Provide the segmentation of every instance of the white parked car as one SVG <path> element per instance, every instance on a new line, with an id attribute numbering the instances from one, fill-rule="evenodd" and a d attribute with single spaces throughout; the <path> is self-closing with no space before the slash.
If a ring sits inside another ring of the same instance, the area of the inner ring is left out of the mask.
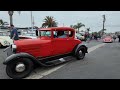
<path id="1" fill-rule="evenodd" d="M 10 40 L 9 33 L 8 32 L 0 31 L 0 47 L 4 46 L 8 46 L 12 44 L 13 44 L 13 40 L 11 38 Z"/>
<path id="2" fill-rule="evenodd" d="M 38 37 L 34 34 L 32 33 L 31 33 L 24 33 L 23 35 L 19 35 L 19 39 L 33 39 Z"/>
<path id="3" fill-rule="evenodd" d="M 85 40 L 85 37 L 80 33 L 76 33 L 77 40 L 78 39 L 79 39 L 83 41 Z"/>

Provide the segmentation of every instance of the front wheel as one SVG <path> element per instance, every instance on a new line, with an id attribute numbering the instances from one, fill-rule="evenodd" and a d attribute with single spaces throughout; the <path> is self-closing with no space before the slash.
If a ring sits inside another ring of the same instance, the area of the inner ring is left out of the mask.
<path id="1" fill-rule="evenodd" d="M 85 55 L 85 49 L 82 47 L 78 48 L 78 49 L 75 55 L 77 60 L 79 60 L 84 59 Z"/>
<path id="2" fill-rule="evenodd" d="M 6 68 L 6 72 L 8 76 L 14 79 L 21 79 L 26 77 L 32 72 L 33 68 L 33 63 L 30 59 L 26 58 L 20 58 L 18 59 L 17 59 L 13 61 L 11 61 L 11 62 L 7 64 Z"/>

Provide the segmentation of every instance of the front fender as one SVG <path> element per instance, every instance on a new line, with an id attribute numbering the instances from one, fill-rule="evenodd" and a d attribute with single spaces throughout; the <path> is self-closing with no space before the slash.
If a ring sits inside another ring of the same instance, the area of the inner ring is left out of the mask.
<path id="1" fill-rule="evenodd" d="M 18 54 L 13 54 L 6 58 L 6 60 L 2 63 L 5 65 L 6 65 L 10 62 L 17 59 L 22 58 L 28 58 L 33 61 L 37 61 L 36 58 L 31 55 L 27 53 L 16 53 Z"/>
<path id="2" fill-rule="evenodd" d="M 85 53 L 88 53 L 88 46 L 87 48 L 86 44 L 78 44 L 75 49 L 75 54 L 77 52 L 78 48 L 83 47 L 85 48 Z"/>

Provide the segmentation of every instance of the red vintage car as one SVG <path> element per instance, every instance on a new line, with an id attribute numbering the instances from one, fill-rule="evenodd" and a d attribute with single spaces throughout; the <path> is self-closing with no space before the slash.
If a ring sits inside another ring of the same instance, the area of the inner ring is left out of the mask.
<path id="1" fill-rule="evenodd" d="M 62 63 L 66 61 L 64 61 L 59 59 L 59 58 L 67 56 L 73 56 L 77 58 L 79 60 L 84 58 L 88 48 L 79 40 L 75 38 L 75 31 L 73 28 L 65 27 L 53 27 L 49 28 L 44 28 L 38 29 L 38 30 L 37 34 L 36 32 L 37 38 L 31 39 L 26 39 L 22 40 L 14 41 L 14 45 L 12 45 L 3 51 L 7 52 L 8 57 L 6 59 L 3 63 L 3 64 L 7 65 L 6 68 L 6 72 L 8 76 L 12 78 L 17 79 L 23 78 L 29 75 L 33 69 L 33 68 L 36 64 L 47 67 L 50 66 L 56 65 Z"/>
<path id="2" fill-rule="evenodd" d="M 103 42 L 106 43 L 112 43 L 113 41 L 113 40 L 112 36 L 106 36 L 103 38 Z"/>

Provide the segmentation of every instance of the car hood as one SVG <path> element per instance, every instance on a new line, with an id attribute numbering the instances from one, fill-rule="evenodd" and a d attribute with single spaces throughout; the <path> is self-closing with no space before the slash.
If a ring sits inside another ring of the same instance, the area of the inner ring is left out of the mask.
<path id="1" fill-rule="evenodd" d="M 104 40 L 113 40 L 110 38 L 104 38 Z"/>
<path id="2" fill-rule="evenodd" d="M 11 37 L 8 36 L 0 36 L 0 40 L 7 41 L 11 44 L 13 44 L 13 40 L 9 38 Z"/>
<path id="3" fill-rule="evenodd" d="M 14 41 L 14 44 L 18 46 L 17 47 L 21 46 L 20 47 L 24 46 L 22 47 L 28 47 L 26 48 L 30 47 L 34 46 L 34 47 L 42 45 L 46 43 L 48 43 L 52 41 L 50 39 L 46 40 L 40 39 L 41 38 L 37 38 L 35 39 L 26 39 Z"/>

